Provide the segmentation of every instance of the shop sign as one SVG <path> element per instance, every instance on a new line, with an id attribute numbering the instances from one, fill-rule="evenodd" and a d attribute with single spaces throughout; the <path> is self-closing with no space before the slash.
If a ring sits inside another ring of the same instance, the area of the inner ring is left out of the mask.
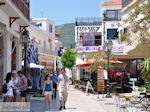
<path id="1" fill-rule="evenodd" d="M 77 47 L 76 50 L 78 52 L 91 52 L 101 50 L 103 49 L 102 46 L 80 46 L 82 47 Z M 124 47 L 123 45 L 114 45 L 112 49 L 112 53 L 116 54 L 119 53 L 117 54 L 123 53 Z"/>
<path id="2" fill-rule="evenodd" d="M 102 32 L 100 30 L 100 26 L 78 26 L 76 27 L 78 32 Z"/>
<path id="3" fill-rule="evenodd" d="M 84 46 L 80 47 L 77 47 L 76 50 L 78 52 L 91 52 L 95 51 L 102 50 L 102 46 Z"/>
<path id="4" fill-rule="evenodd" d="M 106 22 L 106 28 L 118 28 L 120 26 L 120 22 L 114 22 L 116 23 L 112 22 Z"/>
<path id="5" fill-rule="evenodd" d="M 117 53 L 123 53 L 124 47 L 123 45 L 114 45 L 112 48 L 112 53 L 116 54 Z"/>
<path id="6" fill-rule="evenodd" d="M 129 80 L 133 82 L 137 81 L 137 78 L 129 78 Z"/>

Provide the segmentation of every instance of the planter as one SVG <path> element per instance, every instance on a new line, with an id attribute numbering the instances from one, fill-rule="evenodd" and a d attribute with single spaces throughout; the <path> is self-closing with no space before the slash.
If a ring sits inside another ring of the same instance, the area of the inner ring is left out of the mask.
<path id="1" fill-rule="evenodd" d="M 31 95 L 30 100 L 36 100 L 41 101 L 45 100 L 45 97 L 43 96 L 32 96 Z"/>

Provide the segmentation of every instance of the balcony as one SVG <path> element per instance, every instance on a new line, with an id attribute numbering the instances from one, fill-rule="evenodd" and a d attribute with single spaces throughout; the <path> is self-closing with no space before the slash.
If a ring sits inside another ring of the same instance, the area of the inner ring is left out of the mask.
<path id="1" fill-rule="evenodd" d="M 47 48 L 42 47 L 38 47 L 38 52 L 42 54 L 49 55 L 55 55 L 55 52 Z"/>
<path id="2" fill-rule="evenodd" d="M 119 10 L 106 10 L 106 14 L 104 19 L 106 20 L 104 21 L 120 21 L 122 16 L 122 12 Z"/>
<path id="3" fill-rule="evenodd" d="M 12 0 L 12 1 L 23 14 L 29 21 L 30 19 L 30 2 L 27 2 L 27 0 Z"/>
<path id="4" fill-rule="evenodd" d="M 80 40 L 78 41 L 76 46 L 98 46 L 102 45 L 102 40 L 100 39 L 89 39 L 85 40 Z"/>

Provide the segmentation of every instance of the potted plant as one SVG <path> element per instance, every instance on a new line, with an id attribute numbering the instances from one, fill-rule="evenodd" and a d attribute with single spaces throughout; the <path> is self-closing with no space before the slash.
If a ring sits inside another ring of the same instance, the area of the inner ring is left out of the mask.
<path id="1" fill-rule="evenodd" d="M 148 91 L 150 88 L 150 58 L 144 58 L 144 59 L 139 65 L 140 71 L 141 69 L 141 75 L 142 73 L 141 77 L 145 82 L 145 87 Z"/>

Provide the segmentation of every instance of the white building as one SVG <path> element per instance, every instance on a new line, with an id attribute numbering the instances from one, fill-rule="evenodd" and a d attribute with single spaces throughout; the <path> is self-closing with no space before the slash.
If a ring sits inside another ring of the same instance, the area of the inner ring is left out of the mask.
<path id="1" fill-rule="evenodd" d="M 13 70 L 21 70 L 22 53 L 21 34 L 21 33 L 23 30 L 24 29 L 30 25 L 30 4 L 28 0 L 0 0 L 0 55 L 1 53 L 0 60 L 0 86 L 1 84 L 0 89 L 2 85 L 2 81 L 5 77 L 7 73 L 12 71 Z"/>
<path id="2" fill-rule="evenodd" d="M 141 34 L 137 32 L 135 33 L 132 29 L 128 35 L 129 36 L 125 38 L 127 38 L 133 43 L 131 44 L 126 43 L 128 42 L 123 42 L 125 45 L 125 49 L 126 47 L 125 51 L 128 56 L 128 58 L 139 59 L 146 57 L 150 57 L 150 51 L 149 53 L 150 49 L 149 47 L 150 41 L 150 37 L 145 35 L 144 34 L 149 33 L 150 33 L 150 31 L 144 30 L 144 32 L 140 31 L 144 35 L 143 39 L 144 38 L 148 40 L 144 43 L 141 42 L 142 38 Z M 135 0 L 130 1 L 132 0 L 123 0 L 123 7 L 122 12 L 124 13 L 122 17 L 123 22 L 122 20 L 121 27 L 119 29 L 120 38 L 123 36 L 121 35 L 127 34 L 130 29 L 131 25 L 129 22 L 130 21 L 125 21 L 131 19 L 131 14 L 130 14 L 132 11 L 133 15 L 134 18 L 134 12 L 136 16 L 135 10 L 136 6 L 141 5 L 146 3 L 146 1 L 142 0 L 141 1 Z M 147 14 L 143 12 L 145 11 L 141 12 L 137 17 L 132 23 L 132 24 L 133 25 L 134 22 L 135 24 L 135 21 L 141 20 L 142 21 L 138 23 L 140 28 L 143 29 L 145 28 L 141 26 L 143 25 L 145 21 L 149 20 L 149 17 L 147 20 L 143 20 L 142 19 L 147 18 L 145 17 Z M 137 29 L 138 29 L 138 26 L 133 26 Z M 149 28 L 148 24 L 150 23 L 145 23 Z M 147 10 L 146 8 L 145 10 Z M 141 7 L 142 9 L 142 6 Z"/>
<path id="3" fill-rule="evenodd" d="M 104 41 L 102 42 L 104 42 L 110 39 L 111 41 L 112 39 L 113 44 L 113 48 L 112 50 L 113 54 L 118 55 L 123 55 L 125 54 L 124 49 L 124 45 L 120 42 L 118 32 L 119 26 L 120 28 L 122 13 L 121 11 L 122 7 L 122 0 L 111 0 L 109 1 L 102 1 L 101 4 L 101 18 L 103 18 L 102 26 L 103 28 L 103 35 Z"/>
<path id="4" fill-rule="evenodd" d="M 62 52 L 60 51 L 63 47 L 62 46 L 62 42 L 61 42 L 57 39 L 60 37 L 59 34 L 56 33 L 55 44 L 55 49 L 56 53 L 55 51 L 56 55 L 56 61 L 55 72 L 57 70 L 58 71 L 62 68 L 61 57 L 60 55 L 59 57 L 59 52 Z"/>
<path id="5" fill-rule="evenodd" d="M 32 19 L 32 24 L 30 28 L 29 29 L 31 41 L 35 43 L 33 44 L 38 48 L 39 60 L 39 64 L 45 66 L 50 70 L 54 70 L 56 65 L 56 56 L 55 49 L 56 51 L 55 46 L 55 25 L 54 21 L 49 20 L 46 18 L 34 18 L 36 19 Z"/>
<path id="6" fill-rule="evenodd" d="M 124 45 L 120 43 L 120 42 L 118 39 L 118 29 L 120 25 L 121 19 L 122 13 L 121 15 L 122 4 L 121 0 L 113 0 L 111 1 L 105 1 L 101 2 L 101 22 L 99 18 L 99 26 L 98 24 L 94 25 L 95 24 L 87 25 L 81 25 L 81 27 L 79 23 L 79 25 L 75 27 L 75 36 L 76 46 L 76 50 L 78 53 L 78 55 L 76 63 L 77 67 L 79 64 L 79 66 L 83 64 L 89 64 L 83 60 L 87 57 L 85 56 L 92 52 L 96 52 L 99 50 L 103 50 L 103 46 L 106 41 L 110 39 L 112 40 L 113 44 L 112 53 L 115 55 L 123 55 L 124 53 Z M 77 68 L 77 74 L 76 78 L 79 80 L 81 79 L 80 74 L 82 74 L 81 71 L 82 68 Z M 92 19 L 91 22 L 92 20 L 94 24 L 94 22 Z"/>

